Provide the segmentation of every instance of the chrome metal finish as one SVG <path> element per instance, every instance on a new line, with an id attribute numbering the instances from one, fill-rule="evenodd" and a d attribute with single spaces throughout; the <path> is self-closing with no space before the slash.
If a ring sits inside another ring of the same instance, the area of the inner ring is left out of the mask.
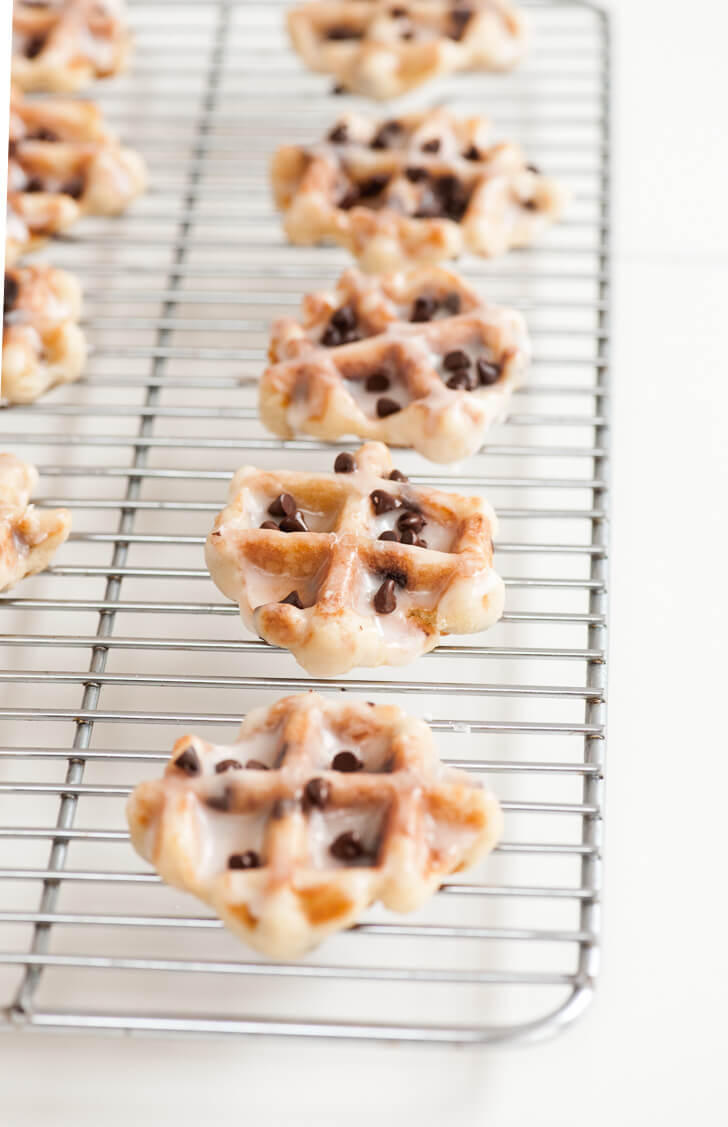
<path id="1" fill-rule="evenodd" d="M 35 462 L 42 471 L 40 505 L 71 507 L 75 530 L 52 568 L 0 599 L 0 1029 L 274 1036 L 475 1044 L 538 1038 L 563 1026 L 587 1005 L 597 973 L 606 674 L 609 363 L 609 28 L 596 5 L 569 0 L 529 0 L 534 50 L 523 68 L 508 76 L 462 75 L 419 91 L 406 102 L 415 107 L 442 101 L 465 112 L 490 112 L 498 129 L 520 138 L 531 157 L 569 182 L 575 199 L 566 221 L 532 249 L 491 263 L 467 258 L 458 267 L 492 300 L 521 307 L 531 326 L 537 358 L 508 419 L 466 466 L 433 467 L 406 451 L 397 460 L 418 483 L 486 493 L 501 514 L 496 559 L 508 587 L 507 613 L 488 635 L 452 640 L 413 666 L 322 681 L 307 678 L 288 655 L 244 634 L 236 611 L 213 588 L 202 561 L 201 545 L 234 469 L 246 462 L 329 468 L 335 447 L 304 437 L 282 444 L 258 424 L 254 395 L 272 317 L 295 308 L 303 291 L 330 285 L 348 260 L 339 249 L 288 247 L 268 197 L 267 160 L 278 142 L 316 137 L 343 107 L 372 109 L 351 98 L 332 98 L 327 79 L 307 72 L 283 41 L 283 0 L 131 0 L 138 45 L 133 71 L 94 90 L 113 125 L 150 163 L 151 191 L 119 220 L 87 220 L 48 250 L 47 258 L 79 275 L 86 292 L 84 323 L 92 353 L 84 379 L 32 405 L 0 412 L 1 445 Z M 190 728 L 224 741 L 250 707 L 309 688 L 397 702 L 431 721 L 445 760 L 478 773 L 503 798 L 505 839 L 481 870 L 452 878 L 424 910 L 400 919 L 378 909 L 300 964 L 270 964 L 242 948 L 202 906 L 164 886 L 130 849 L 122 807 L 136 781 L 158 774 L 175 738 Z"/>

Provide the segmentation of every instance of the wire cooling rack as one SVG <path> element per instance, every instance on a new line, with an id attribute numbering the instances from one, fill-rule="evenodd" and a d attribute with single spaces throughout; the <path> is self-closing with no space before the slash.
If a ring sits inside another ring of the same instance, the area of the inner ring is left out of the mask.
<path id="1" fill-rule="evenodd" d="M 518 306 L 529 318 L 537 358 L 507 420 L 465 466 L 435 469 L 409 453 L 396 460 L 415 481 L 486 493 L 501 514 L 496 563 L 507 580 L 507 614 L 486 636 L 455 639 L 410 667 L 320 683 L 305 676 L 289 656 L 245 635 L 235 608 L 223 601 L 205 573 L 201 546 L 234 469 L 246 462 L 328 469 L 333 448 L 308 438 L 284 443 L 264 433 L 256 419 L 255 390 L 272 316 L 295 309 L 304 291 L 331 284 L 348 260 L 341 250 L 287 247 L 269 199 L 266 162 L 278 142 L 316 137 L 353 98 L 332 96 L 327 78 L 306 72 L 283 39 L 283 4 L 269 1 L 157 3 L 132 3 L 138 45 L 131 73 L 94 90 L 114 127 L 148 159 L 152 190 L 121 219 L 86 221 L 46 255 L 79 276 L 86 290 L 85 328 L 94 351 L 84 380 L 30 406 L 1 412 L 2 446 L 35 461 L 41 470 L 41 504 L 70 506 L 75 530 L 50 571 L 25 583 L 0 601 L 0 999 L 4 1029 L 250 1034 L 473 1043 L 533 1037 L 567 1023 L 591 996 L 597 964 L 605 675 L 609 175 L 608 28 L 604 14 L 582 2 L 527 3 L 534 43 L 527 63 L 511 76 L 461 75 L 420 90 L 403 105 L 443 104 L 492 115 L 500 133 L 520 138 L 530 158 L 571 184 L 575 198 L 567 219 L 531 250 L 492 262 L 464 259 L 461 270 L 489 299 Z M 479 869 L 454 879 L 414 916 L 396 917 L 377 909 L 300 964 L 271 965 L 239 945 L 198 902 L 164 886 L 130 849 L 122 811 L 135 782 L 158 775 L 174 740 L 188 729 L 225 741 L 250 707 L 311 686 L 398 702 L 433 723 L 444 759 L 477 772 L 503 799 L 506 830 L 500 849 Z"/>

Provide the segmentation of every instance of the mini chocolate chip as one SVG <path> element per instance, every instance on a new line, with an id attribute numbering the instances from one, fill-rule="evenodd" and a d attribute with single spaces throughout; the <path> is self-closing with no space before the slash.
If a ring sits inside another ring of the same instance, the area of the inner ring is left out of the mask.
<path id="1" fill-rule="evenodd" d="M 220 761 L 215 767 L 215 772 L 219 774 L 231 770 L 243 769 L 243 765 L 238 760 L 231 758 Z"/>
<path id="2" fill-rule="evenodd" d="M 420 148 L 423 152 L 435 153 L 439 152 L 441 146 L 441 142 L 439 138 L 433 138 L 421 144 Z"/>
<path id="3" fill-rule="evenodd" d="M 374 597 L 373 603 L 375 611 L 380 614 L 390 614 L 395 610 L 397 605 L 395 591 L 395 584 L 393 579 L 387 578 L 377 591 Z"/>
<path id="4" fill-rule="evenodd" d="M 358 835 L 353 831 L 346 831 L 338 836 L 330 846 L 330 852 L 336 859 L 344 861 L 352 861 L 361 857 L 364 853 L 364 848 Z"/>
<path id="5" fill-rule="evenodd" d="M 389 568 L 383 573 L 386 578 L 390 579 L 398 586 L 402 588 L 407 588 L 407 575 L 405 571 L 395 568 Z"/>
<path id="6" fill-rule="evenodd" d="M 449 37 L 457 41 L 461 39 L 472 16 L 472 10 L 465 8 L 451 10 L 450 17 L 452 28 L 449 33 Z"/>
<path id="7" fill-rule="evenodd" d="M 331 93 L 336 96 L 342 95 L 347 92 L 346 87 L 340 83 L 336 83 L 331 89 Z"/>
<path id="8" fill-rule="evenodd" d="M 370 143 L 370 148 L 377 150 L 387 149 L 395 141 L 402 131 L 402 126 L 400 122 L 395 120 L 391 120 L 382 124 L 377 131 Z"/>
<path id="9" fill-rule="evenodd" d="M 330 321 L 337 329 L 347 331 L 355 327 L 357 320 L 356 311 L 349 305 L 344 305 L 332 313 Z"/>
<path id="10" fill-rule="evenodd" d="M 387 475 L 389 480 L 392 480 L 402 482 L 408 482 L 409 478 L 399 470 L 395 468 Z"/>
<path id="11" fill-rule="evenodd" d="M 199 773 L 201 768 L 199 758 L 194 748 L 188 747 L 174 760 L 174 766 L 181 770 L 188 775 L 195 775 Z"/>
<path id="12" fill-rule="evenodd" d="M 326 39 L 335 41 L 346 40 L 354 40 L 362 38 L 364 34 L 362 30 L 342 25 L 336 25 L 327 29 L 325 36 Z"/>
<path id="13" fill-rule="evenodd" d="M 328 135 L 328 140 L 335 144 L 339 144 L 348 141 L 348 126 L 344 123 L 339 123 L 331 129 Z"/>
<path id="14" fill-rule="evenodd" d="M 271 812 L 272 818 L 279 819 L 284 817 L 293 812 L 298 808 L 298 804 L 296 800 L 292 798 L 281 798 L 276 801 L 273 806 Z"/>
<path id="15" fill-rule="evenodd" d="M 209 808 L 223 812 L 228 812 L 231 808 L 233 800 L 233 791 L 231 787 L 227 786 L 217 795 L 210 795 L 205 799 L 205 803 Z"/>
<path id="16" fill-rule="evenodd" d="M 272 520 L 265 520 L 260 526 L 261 529 L 270 530 L 279 530 L 276 522 Z"/>
<path id="17" fill-rule="evenodd" d="M 30 176 L 27 180 L 24 186 L 23 191 L 30 193 L 42 192 L 44 189 L 44 185 L 42 179 L 37 176 Z"/>
<path id="18" fill-rule="evenodd" d="M 18 283 L 15 278 L 6 273 L 4 280 L 4 288 L 3 309 L 4 313 L 8 313 L 14 306 L 17 300 L 20 288 Z"/>
<path id="19" fill-rule="evenodd" d="M 248 850 L 244 852 L 230 855 L 228 862 L 228 868 L 235 870 L 241 870 L 252 869 L 260 867 L 261 863 L 259 855 L 253 850 Z"/>
<path id="20" fill-rule="evenodd" d="M 400 541 L 402 544 L 409 545 L 415 544 L 417 538 L 415 532 L 411 529 L 407 528 L 401 532 Z"/>
<path id="21" fill-rule="evenodd" d="M 393 495 L 383 490 L 373 490 L 370 497 L 375 515 L 380 515 L 398 508 L 398 501 Z"/>
<path id="22" fill-rule="evenodd" d="M 246 769 L 261 770 L 269 770 L 269 767 L 261 761 L 252 758 L 247 761 L 245 765 Z"/>
<path id="23" fill-rule="evenodd" d="M 25 47 L 24 54 L 26 58 L 31 59 L 36 58 L 43 49 L 46 41 L 46 36 L 42 35 L 37 35 L 29 39 Z"/>
<path id="24" fill-rule="evenodd" d="M 471 161 L 479 161 L 481 158 L 481 154 L 478 148 L 473 143 L 462 153 L 464 158 Z"/>
<path id="25" fill-rule="evenodd" d="M 501 370 L 498 365 L 488 362 L 483 358 L 479 358 L 476 362 L 476 369 L 480 384 L 484 386 L 488 386 L 493 384 L 497 381 L 501 374 Z"/>
<path id="26" fill-rule="evenodd" d="M 334 469 L 336 473 L 350 473 L 355 471 L 356 465 L 354 457 L 349 452 L 343 452 L 338 454 L 334 463 Z"/>
<path id="27" fill-rule="evenodd" d="M 378 539 L 382 541 L 390 541 L 399 542 L 399 534 L 394 530 L 386 530 L 379 535 Z"/>
<path id="28" fill-rule="evenodd" d="M 59 141 L 59 136 L 51 130 L 44 127 L 39 127 L 31 133 L 27 135 L 25 139 L 31 141 L 55 142 Z"/>
<path id="29" fill-rule="evenodd" d="M 538 201 L 532 198 L 524 201 L 521 201 L 521 205 L 524 209 L 533 211 L 538 210 L 539 206 Z"/>
<path id="30" fill-rule="evenodd" d="M 283 599 L 279 603 L 291 605 L 298 609 L 304 609 L 298 592 L 294 590 L 287 596 Z"/>
<path id="31" fill-rule="evenodd" d="M 437 303 L 435 299 L 429 296 L 423 296 L 416 297 L 413 307 L 412 313 L 410 317 L 410 322 L 426 322 L 432 320 L 437 309 Z"/>
<path id="32" fill-rule="evenodd" d="M 302 513 L 297 511 L 291 516 L 284 517 L 281 521 L 279 526 L 280 530 L 288 533 L 307 532 L 309 530 Z"/>
<path id="33" fill-rule="evenodd" d="M 342 750 L 333 757 L 331 764 L 331 769 L 345 773 L 352 773 L 362 769 L 364 764 L 355 753 L 349 750 Z"/>
<path id="34" fill-rule="evenodd" d="M 387 397 L 381 397 L 377 400 L 376 407 L 376 412 L 378 417 L 383 418 L 398 412 L 402 409 L 400 404 L 391 398 Z"/>
<path id="35" fill-rule="evenodd" d="M 471 359 L 465 351 L 460 349 L 455 349 L 446 353 L 443 359 L 443 367 L 449 371 L 454 371 L 461 368 L 469 368 L 471 363 Z"/>
<path id="36" fill-rule="evenodd" d="M 70 178 L 60 189 L 62 194 L 67 195 L 77 200 L 81 198 L 85 190 L 85 180 L 79 176 Z"/>
<path id="37" fill-rule="evenodd" d="M 535 174 L 540 174 L 540 167 L 534 164 L 530 163 L 526 165 L 526 169 L 531 172 Z"/>
<path id="38" fill-rule="evenodd" d="M 326 806 L 330 796 L 330 785 L 324 778 L 316 777 L 309 780 L 306 784 L 304 790 L 304 801 L 307 806 L 322 809 Z"/>
<path id="39" fill-rule="evenodd" d="M 408 167 L 405 171 L 405 175 L 408 180 L 413 183 L 420 182 L 427 179 L 428 173 L 426 169 L 419 167 Z"/>
<path id="40" fill-rule="evenodd" d="M 444 297 L 441 303 L 443 308 L 447 310 L 450 314 L 457 315 L 461 310 L 461 306 L 462 304 L 460 294 L 453 292 Z"/>
<path id="41" fill-rule="evenodd" d="M 365 387 L 368 392 L 379 392 L 387 390 L 390 386 L 390 379 L 383 371 L 378 371 L 371 374 L 365 381 Z"/>
<path id="42" fill-rule="evenodd" d="M 408 41 L 413 40 L 415 35 L 414 30 L 410 29 L 406 29 L 401 32 L 401 39 Z"/>
<path id="43" fill-rule="evenodd" d="M 267 511 L 274 516 L 291 516 L 296 512 L 297 506 L 295 499 L 290 493 L 280 493 L 269 505 Z"/>
<path id="44" fill-rule="evenodd" d="M 475 385 L 471 375 L 466 369 L 457 369 L 446 382 L 447 387 L 454 390 L 472 390 Z"/>
<path id="45" fill-rule="evenodd" d="M 375 196 L 382 192 L 389 182 L 389 176 L 381 174 L 372 176 L 358 184 L 359 195 L 364 198 Z"/>
<path id="46" fill-rule="evenodd" d="M 426 523 L 425 517 L 420 513 L 409 510 L 401 514 L 397 521 L 397 526 L 400 531 L 408 529 L 418 532 L 422 530 Z"/>
<path id="47" fill-rule="evenodd" d="M 422 538 L 418 538 L 415 543 L 416 546 L 424 549 L 428 548 L 428 544 L 426 540 Z"/>

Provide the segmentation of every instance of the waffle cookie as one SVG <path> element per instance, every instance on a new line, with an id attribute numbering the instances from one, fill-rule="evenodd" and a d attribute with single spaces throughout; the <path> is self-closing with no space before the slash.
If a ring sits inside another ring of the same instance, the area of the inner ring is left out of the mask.
<path id="1" fill-rule="evenodd" d="M 504 413 L 514 386 L 519 382 L 530 356 L 526 326 L 520 313 L 488 304 L 454 273 L 433 266 L 377 279 L 349 269 L 332 292 L 310 294 L 304 298 L 302 323 L 287 317 L 274 322 L 270 350 L 271 364 L 260 381 L 259 409 L 262 421 L 271 432 L 288 438 L 301 431 L 328 440 L 351 434 L 400 446 L 409 446 L 436 462 L 454 462 L 477 451 L 487 427 Z"/>
<path id="2" fill-rule="evenodd" d="M 341 87 L 375 99 L 389 100 L 435 77 L 463 70 L 507 70 L 518 64 L 527 46 L 524 20 L 507 0 L 417 0 L 394 5 L 391 0 L 337 0 L 306 3 L 289 11 L 288 24 L 292 44 L 311 69 L 334 76 Z"/>
<path id="3" fill-rule="evenodd" d="M 10 403 L 30 403 L 54 386 L 76 380 L 82 372 L 86 356 L 85 339 L 78 324 L 81 308 L 81 291 L 77 280 L 67 273 L 44 264 L 12 268 L 5 275 L 2 358 L 2 398 Z"/>
<path id="4" fill-rule="evenodd" d="M 11 100 L 8 187 L 9 214 L 6 259 L 11 264 L 22 254 L 37 247 L 47 238 L 67 230 L 82 214 L 109 215 L 121 213 L 145 188 L 146 174 L 142 160 L 136 153 L 122 147 L 105 125 L 100 111 L 93 103 L 68 99 L 30 101 L 16 94 Z"/>
<path id="5" fill-rule="evenodd" d="M 353 113 L 342 116 L 320 144 L 309 147 L 285 146 L 276 151 L 272 165 L 272 182 L 276 205 L 283 214 L 284 229 L 293 243 L 307 246 L 330 240 L 345 246 L 368 272 L 383 273 L 414 263 L 431 263 L 458 256 L 466 249 L 489 258 L 529 244 L 561 216 L 567 197 L 564 188 L 527 163 L 519 146 L 511 142 L 493 143 L 488 119 L 480 117 L 461 119 L 441 108 L 378 122 Z"/>
<path id="6" fill-rule="evenodd" d="M 76 91 L 95 79 L 114 75 L 125 67 L 132 40 L 126 26 L 122 0 L 15 0 L 13 6 L 12 79 L 21 89 L 59 92 Z"/>
<path id="7" fill-rule="evenodd" d="M 419 908 L 450 874 L 472 865 L 493 849 L 501 831 L 501 812 L 496 799 L 465 772 L 441 765 L 429 726 L 394 707 L 348 701 L 333 703 L 315 693 L 295 695 L 249 713 L 234 745 L 213 745 L 193 735 L 178 739 L 162 779 L 138 784 L 126 809 L 133 845 L 170 885 L 190 892 L 209 904 L 232 932 L 272 958 L 298 958 L 331 933 L 352 925 L 375 900 L 398 912 Z"/>
<path id="8" fill-rule="evenodd" d="M 38 511 L 28 502 L 38 482 L 38 474 L 35 468 L 12 455 L 0 453 L 0 591 L 7 590 L 22 579 L 45 569 L 58 548 L 68 537 L 71 524 L 70 513 L 65 509 Z"/>
<path id="9" fill-rule="evenodd" d="M 393 470 L 389 449 L 380 443 L 367 443 L 355 455 L 339 453 L 333 474 L 262 470 L 244 466 L 233 478 L 228 507 L 220 513 L 206 543 L 206 563 L 219 590 L 239 604 L 244 624 L 269 642 L 291 651 L 303 668 L 315 676 L 336 676 L 358 666 L 403 665 L 435 647 L 443 635 L 479 632 L 491 626 L 503 614 L 504 584 L 493 568 L 494 512 L 483 499 L 412 486 L 399 471 Z"/>

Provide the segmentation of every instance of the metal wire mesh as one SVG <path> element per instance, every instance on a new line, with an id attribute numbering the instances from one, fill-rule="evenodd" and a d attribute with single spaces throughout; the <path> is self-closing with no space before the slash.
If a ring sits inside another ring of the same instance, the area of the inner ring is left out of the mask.
<path id="1" fill-rule="evenodd" d="M 236 609 L 218 597 L 203 566 L 201 545 L 233 470 L 243 463 L 329 468 L 332 448 L 307 438 L 284 443 L 265 434 L 256 419 L 255 390 L 272 316 L 296 306 L 303 291 L 329 285 L 348 261 L 343 251 L 286 246 L 269 199 L 266 161 L 278 142 L 316 137 L 353 98 L 332 98 L 327 78 L 306 72 L 284 42 L 280 0 L 157 2 L 131 5 L 138 43 L 132 71 L 94 90 L 111 122 L 149 161 L 152 190 L 120 220 L 87 220 L 46 255 L 79 276 L 86 290 L 85 327 L 94 350 L 84 381 L 1 415 L 2 445 L 39 464 L 43 504 L 70 506 L 75 530 L 51 571 L 26 582 L 0 601 L 0 997 L 3 1028 L 241 1033 L 477 1042 L 541 1035 L 581 1011 L 590 995 L 596 970 L 605 675 L 608 278 L 608 26 L 592 5 L 559 1 L 526 4 L 534 30 L 530 60 L 512 76 L 462 75 L 419 91 L 405 103 L 491 113 L 500 132 L 520 138 L 532 159 L 571 184 L 575 199 L 567 219 L 533 249 L 493 262 L 463 260 L 461 271 L 491 299 L 522 308 L 530 322 L 537 358 L 508 420 L 466 466 L 434 469 L 407 452 L 397 462 L 415 481 L 485 492 L 501 515 L 496 561 L 509 586 L 505 619 L 482 638 L 454 639 L 412 667 L 319 683 L 304 675 L 289 656 L 243 634 Z M 158 774 L 174 739 L 188 729 L 224 741 L 250 707 L 311 686 L 395 701 L 433 723 L 444 758 L 479 773 L 501 795 L 506 815 L 505 840 L 481 870 L 451 880 L 424 910 L 400 919 L 373 908 L 359 926 L 331 941 L 301 964 L 273 965 L 246 951 L 197 902 L 163 886 L 130 850 L 123 812 L 125 797 L 138 779 Z"/>

